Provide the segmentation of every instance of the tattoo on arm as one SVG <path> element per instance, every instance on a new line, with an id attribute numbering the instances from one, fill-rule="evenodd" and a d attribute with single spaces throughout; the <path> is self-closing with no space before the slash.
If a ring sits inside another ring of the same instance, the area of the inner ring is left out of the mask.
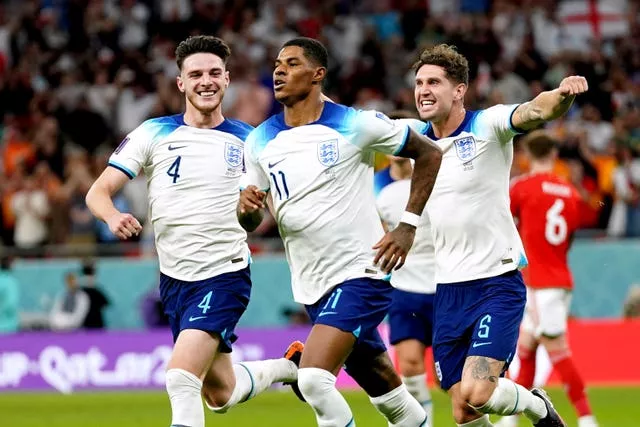
<path id="1" fill-rule="evenodd" d="M 515 113 L 514 111 L 513 123 L 516 128 L 525 130 L 529 130 L 537 127 L 544 122 L 544 120 L 541 109 L 540 110 L 532 100 L 517 107 Z"/>
<path id="2" fill-rule="evenodd" d="M 411 182 L 411 190 L 409 200 L 406 209 L 408 211 L 420 215 L 433 189 L 440 166 L 442 158 L 442 151 L 435 143 L 423 136 L 411 130 L 410 131 L 407 142 L 399 154 L 399 156 L 413 158 L 415 161 Z"/>

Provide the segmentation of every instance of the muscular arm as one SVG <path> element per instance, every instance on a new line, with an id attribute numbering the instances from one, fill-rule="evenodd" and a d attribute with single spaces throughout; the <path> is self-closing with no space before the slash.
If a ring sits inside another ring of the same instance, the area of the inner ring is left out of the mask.
<path id="1" fill-rule="evenodd" d="M 124 173 L 117 169 L 112 167 L 107 167 L 90 188 L 85 198 L 86 203 L 93 215 L 99 219 L 105 222 L 114 215 L 119 212 L 114 205 L 111 197 L 120 190 L 129 179 Z"/>
<path id="2" fill-rule="evenodd" d="M 541 93 L 532 100 L 517 107 L 512 116 L 512 124 L 516 129 L 525 130 L 533 129 L 545 122 L 557 119 L 568 111 L 577 95 L 585 92 L 589 89 L 585 78 L 578 76 L 571 76 L 562 80 L 558 88 L 550 91 L 546 91 Z"/>
<path id="3" fill-rule="evenodd" d="M 409 199 L 405 210 L 420 216 L 433 189 L 440 166 L 442 158 L 442 151 L 434 142 L 410 129 L 407 142 L 401 151 L 397 156 L 412 158 L 415 160 L 414 169 L 411 180 L 411 187 Z"/>

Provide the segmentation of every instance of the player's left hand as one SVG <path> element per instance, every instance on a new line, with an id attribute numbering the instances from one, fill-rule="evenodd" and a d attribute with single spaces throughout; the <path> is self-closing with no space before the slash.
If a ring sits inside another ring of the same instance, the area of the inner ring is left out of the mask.
<path id="1" fill-rule="evenodd" d="M 393 269 L 397 270 L 403 266 L 407 255 L 413 243 L 415 236 L 416 228 L 410 225 L 401 222 L 395 229 L 385 234 L 382 239 L 373 246 L 373 249 L 377 249 L 377 253 L 374 259 L 374 266 L 381 262 L 380 267 L 386 274 L 390 273 Z"/>
<path id="2" fill-rule="evenodd" d="M 588 91 L 588 84 L 586 79 L 582 76 L 568 76 L 562 80 L 558 88 L 561 95 L 565 96 L 575 96 L 584 93 Z"/>

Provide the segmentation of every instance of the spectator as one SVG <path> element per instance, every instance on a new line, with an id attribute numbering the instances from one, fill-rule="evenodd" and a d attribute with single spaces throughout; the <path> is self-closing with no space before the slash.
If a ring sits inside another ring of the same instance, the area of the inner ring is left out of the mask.
<path id="1" fill-rule="evenodd" d="M 16 247 L 23 249 L 31 249 L 39 247 L 45 243 L 48 236 L 47 219 L 50 209 L 49 201 L 46 192 L 41 188 L 36 187 L 38 183 L 35 176 L 25 178 L 24 187 L 16 192 L 11 201 L 11 205 L 13 213 L 16 219 L 15 225 L 14 240 Z"/>
<path id="2" fill-rule="evenodd" d="M 17 332 L 19 328 L 19 283 L 11 271 L 11 259 L 5 255 L 0 257 L 0 334 L 4 334 Z"/>
<path id="3" fill-rule="evenodd" d="M 83 283 L 80 289 L 85 292 L 89 299 L 89 308 L 82 326 L 86 329 L 105 329 L 105 324 L 103 310 L 110 304 L 109 300 L 97 284 L 96 280 L 94 263 L 90 260 L 85 260 L 82 270 L 82 279 Z"/>
<path id="4" fill-rule="evenodd" d="M 65 277 L 66 289 L 55 300 L 49 317 L 50 325 L 53 330 L 60 331 L 76 330 L 82 327 L 90 307 L 90 301 L 88 295 L 79 288 L 76 275 L 70 271 Z"/>

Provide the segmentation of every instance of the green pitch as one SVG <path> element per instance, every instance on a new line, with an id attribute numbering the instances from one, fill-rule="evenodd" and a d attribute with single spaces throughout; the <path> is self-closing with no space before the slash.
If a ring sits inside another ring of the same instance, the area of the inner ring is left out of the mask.
<path id="1" fill-rule="evenodd" d="M 166 396 L 160 392 L 149 393 L 129 392 L 113 393 L 84 393 L 72 395 L 48 394 L 0 394 L 0 425 L 11 427 L 168 427 L 170 422 L 169 402 Z M 247 403 L 234 408 L 226 415 L 216 415 L 207 410 L 207 426 L 252 427 L 312 427 L 316 426 L 313 414 L 307 405 L 298 401 L 292 393 L 284 391 L 273 391 L 262 395 Z M 592 388 L 589 392 L 595 413 L 601 426 L 624 427 L 637 427 L 640 423 L 637 404 L 640 400 L 640 388 Z M 386 426 L 385 422 L 370 404 L 366 395 L 358 392 L 350 392 L 345 394 L 355 415 L 357 425 L 361 427 Z M 441 392 L 434 392 L 435 409 L 435 427 L 455 427 L 450 415 L 450 407 L 446 395 Z M 571 427 L 576 426 L 576 418 L 564 394 L 558 389 L 551 389 L 550 394 L 560 412 Z M 520 426 L 531 426 L 528 422 L 522 420 Z"/>

